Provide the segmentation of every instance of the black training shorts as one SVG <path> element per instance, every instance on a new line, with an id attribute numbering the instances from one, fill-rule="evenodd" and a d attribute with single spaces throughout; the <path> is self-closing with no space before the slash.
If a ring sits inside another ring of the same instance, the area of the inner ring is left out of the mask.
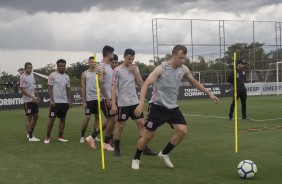
<path id="1" fill-rule="evenodd" d="M 136 105 L 122 107 L 118 107 L 118 120 L 116 121 L 120 122 L 127 121 L 129 117 L 133 120 L 144 118 L 143 111 L 142 114 L 138 117 L 136 117 L 134 113 L 135 110 L 138 105 L 138 104 Z"/>
<path id="2" fill-rule="evenodd" d="M 172 124 L 181 124 L 186 125 L 186 121 L 182 113 L 179 109 L 179 107 L 174 108 L 172 109 L 168 109 L 162 106 L 151 103 L 152 104 L 149 104 L 147 117 L 145 121 L 145 127 L 147 130 L 154 131 L 160 126 L 167 122 L 173 129 Z"/>
<path id="3" fill-rule="evenodd" d="M 38 113 L 39 109 L 38 111 L 38 104 L 31 102 L 26 102 L 25 104 L 24 102 L 24 107 L 26 115 L 27 116 L 33 115 Z"/>
<path id="4" fill-rule="evenodd" d="M 67 103 L 56 103 L 56 106 L 55 107 L 51 106 L 50 105 L 50 110 L 49 117 L 51 118 L 55 118 L 57 117 L 61 119 L 65 119 L 67 114 L 67 112 L 69 108 L 69 104 Z"/>

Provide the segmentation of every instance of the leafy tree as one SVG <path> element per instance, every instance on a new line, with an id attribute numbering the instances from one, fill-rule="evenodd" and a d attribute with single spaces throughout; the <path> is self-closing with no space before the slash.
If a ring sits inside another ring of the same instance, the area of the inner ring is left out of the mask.
<path id="1" fill-rule="evenodd" d="M 75 78 L 79 79 L 81 78 L 81 74 L 86 70 L 88 69 L 88 65 L 86 65 L 82 62 L 77 62 L 72 64 L 67 68 L 66 72 L 69 76 L 73 77 L 77 77 Z"/>
<path id="2" fill-rule="evenodd" d="M 49 63 L 51 64 L 47 64 L 47 66 L 37 69 L 34 69 L 33 71 L 41 74 L 49 76 L 47 75 L 49 75 L 53 72 L 56 71 L 56 64 L 55 64 Z"/>

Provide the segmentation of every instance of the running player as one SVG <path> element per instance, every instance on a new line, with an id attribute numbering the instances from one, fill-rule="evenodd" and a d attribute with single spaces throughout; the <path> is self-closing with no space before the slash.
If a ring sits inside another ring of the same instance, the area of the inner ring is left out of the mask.
<path id="1" fill-rule="evenodd" d="M 112 62 L 113 56 L 114 48 L 110 46 L 107 45 L 102 49 L 103 59 L 98 66 L 99 85 L 101 92 L 102 96 L 102 100 L 101 107 L 104 114 L 105 118 L 103 125 L 103 128 L 106 127 L 105 134 L 104 145 L 104 149 L 108 150 L 109 151 L 114 151 L 114 148 L 109 144 L 113 130 L 114 127 L 116 122 L 116 113 L 111 112 L 111 104 L 112 106 L 111 97 L 111 83 L 112 79 L 113 71 L 110 65 L 111 60 Z M 86 140 L 90 146 L 93 150 L 96 146 L 95 147 L 95 142 L 94 140 L 99 133 L 99 128 L 98 128 L 94 130 L 93 134 L 87 137 Z"/>
<path id="2" fill-rule="evenodd" d="M 141 88 L 140 101 L 134 112 L 136 117 L 142 117 L 145 97 L 149 86 L 153 84 L 153 95 L 149 103 L 147 119 L 145 125 L 146 130 L 144 136 L 139 139 L 136 152 L 133 160 L 132 161 L 132 169 L 139 169 L 140 159 L 142 151 L 153 137 L 157 128 L 166 122 L 176 131 L 166 146 L 158 155 L 165 163 L 167 167 L 172 168 L 174 167 L 168 155 L 173 148 L 181 142 L 187 133 L 187 127 L 185 119 L 177 104 L 177 99 L 181 82 L 183 76 L 196 88 L 205 93 L 215 102 L 218 102 L 218 98 L 205 88 L 204 86 L 194 79 L 187 66 L 183 65 L 187 54 L 187 48 L 182 45 L 176 45 L 172 51 L 172 57 L 167 61 L 162 62 L 161 65 L 157 66 L 154 70 L 148 77 Z"/>
<path id="3" fill-rule="evenodd" d="M 140 87 L 144 84 L 138 68 L 136 65 L 132 64 L 134 60 L 135 55 L 135 51 L 131 49 L 126 49 L 124 53 L 124 63 L 115 69 L 112 85 L 112 112 L 118 112 L 118 123 L 115 129 L 114 136 L 114 142 L 115 146 L 114 155 L 119 156 L 121 155 L 120 148 L 120 141 L 122 132 L 129 117 L 133 120 L 135 120 L 139 133 L 140 138 L 144 132 L 144 118 L 142 113 L 139 117 L 134 115 L 134 111 L 137 106 L 139 101 L 136 90 L 136 83 Z M 148 148 L 144 149 L 144 154 L 151 155 L 157 155 L 153 151 Z M 118 93 L 117 106 L 116 105 L 116 93 Z M 118 105 L 118 111 L 116 110 Z"/>
<path id="4" fill-rule="evenodd" d="M 54 72 L 49 75 L 48 80 L 48 92 L 51 99 L 50 102 L 50 107 L 49 118 L 47 128 L 47 135 L 44 141 L 47 145 L 50 141 L 50 136 L 56 117 L 60 118 L 59 127 L 59 132 L 57 140 L 61 142 L 67 142 L 68 140 L 63 138 L 63 133 L 65 126 L 65 120 L 67 113 L 68 109 L 72 107 L 71 95 L 70 80 L 69 75 L 65 74 L 66 66 L 66 61 L 62 59 L 59 59 L 56 64 L 57 64 L 57 71 Z"/>
<path id="5" fill-rule="evenodd" d="M 28 133 L 27 136 L 28 140 L 32 142 L 36 141 L 40 141 L 40 139 L 37 139 L 33 134 L 38 118 L 38 104 L 40 101 L 40 99 L 35 92 L 35 81 L 34 76 L 32 72 L 32 65 L 30 62 L 26 62 L 24 68 L 24 73 L 21 75 L 20 80 L 20 89 L 23 95 L 24 109 L 25 109 L 26 117 L 26 128 Z"/>
<path id="6" fill-rule="evenodd" d="M 85 133 L 88 126 L 89 121 L 91 118 L 91 114 L 94 114 L 95 118 L 94 123 L 94 129 L 98 129 L 99 125 L 98 107 L 98 103 L 96 83 L 96 68 L 94 58 L 92 55 L 88 60 L 89 65 L 89 69 L 82 73 L 81 78 L 81 92 L 82 98 L 83 108 L 85 111 L 85 118 L 82 124 L 82 128 L 80 140 L 80 143 L 84 143 L 85 139 Z M 96 149 L 96 148 L 95 144 L 91 144 L 92 149 Z"/>

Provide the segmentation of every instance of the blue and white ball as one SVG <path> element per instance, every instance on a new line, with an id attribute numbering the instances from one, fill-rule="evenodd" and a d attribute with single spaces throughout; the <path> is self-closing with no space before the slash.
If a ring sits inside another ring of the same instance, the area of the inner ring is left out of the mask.
<path id="1" fill-rule="evenodd" d="M 240 176 L 241 177 L 246 179 L 254 177 L 257 172 L 257 167 L 255 163 L 253 161 L 249 160 L 245 160 L 241 161 L 238 165 L 237 170 Z"/>

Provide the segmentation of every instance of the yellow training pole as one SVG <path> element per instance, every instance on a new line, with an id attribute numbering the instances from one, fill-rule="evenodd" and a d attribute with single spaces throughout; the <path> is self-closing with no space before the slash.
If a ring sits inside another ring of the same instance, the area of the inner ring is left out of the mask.
<path id="1" fill-rule="evenodd" d="M 100 97 L 99 79 L 98 72 L 98 71 L 96 67 L 96 86 L 98 102 L 98 109 L 99 121 L 100 137 L 101 143 L 100 141 L 101 145 L 101 151 L 102 163 L 102 167 L 103 171 L 105 169 L 105 165 L 104 150 L 104 146 L 103 133 L 101 112 Z M 97 67 L 96 65 L 96 53 L 94 53 L 94 58 L 95 66 Z"/>
<path id="2" fill-rule="evenodd" d="M 233 67 L 234 75 L 234 104 L 235 104 L 234 109 L 234 113 L 235 129 L 235 153 L 238 153 L 238 122 L 237 105 L 237 69 L 236 56 L 236 52 L 234 52 L 234 69 Z"/>

